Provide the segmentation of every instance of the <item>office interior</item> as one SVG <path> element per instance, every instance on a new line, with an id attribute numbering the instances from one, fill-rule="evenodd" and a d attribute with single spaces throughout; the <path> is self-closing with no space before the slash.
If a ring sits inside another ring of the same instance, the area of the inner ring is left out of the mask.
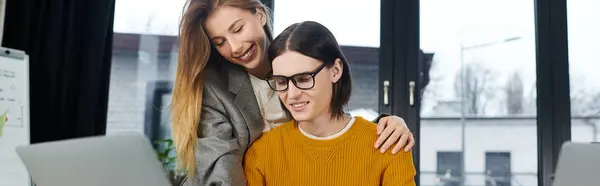
<path id="1" fill-rule="evenodd" d="M 600 48 L 600 12 L 600 2 L 589 0 L 514 0 L 492 1 L 470 0 L 391 0 L 369 1 L 341 0 L 305 0 L 301 1 L 263 0 L 273 11 L 275 35 L 294 22 L 309 20 L 320 22 L 332 30 L 349 60 L 355 88 L 348 110 L 350 114 L 372 119 L 382 112 L 402 117 L 416 137 L 416 145 L 413 150 L 417 186 L 435 186 L 482 185 L 489 186 L 547 186 L 551 184 L 561 146 L 565 141 L 600 142 L 600 93 L 599 74 L 600 64 L 594 56 Z M 38 143 L 82 137 L 135 132 L 145 133 L 153 142 L 171 139 L 168 108 L 176 66 L 178 22 L 185 0 L 168 2 L 162 1 L 116 0 L 101 1 L 57 0 L 6 0 L 2 46 L 23 51 L 29 56 L 30 82 L 30 143 Z M 154 146 L 161 151 L 169 147 L 164 142 Z"/>

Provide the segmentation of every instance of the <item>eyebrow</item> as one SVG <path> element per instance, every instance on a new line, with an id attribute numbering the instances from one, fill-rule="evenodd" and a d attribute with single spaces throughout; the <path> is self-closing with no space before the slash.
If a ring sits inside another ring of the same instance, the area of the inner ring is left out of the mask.
<path id="1" fill-rule="evenodd" d="M 237 25 L 235 24 L 239 22 L 243 20 L 241 19 L 239 19 L 235 21 L 228 27 L 228 30 L 230 30 L 235 26 L 233 25 Z M 211 40 L 214 40 L 219 38 L 220 37 L 222 36 L 214 36 L 216 37 L 212 37 Z"/>
<path id="2" fill-rule="evenodd" d="M 324 63 L 320 65 L 316 68 L 311 71 L 307 71 L 294 74 L 291 76 L 302 74 L 312 74 L 319 70 L 319 71 L 326 67 L 327 65 L 328 64 Z M 273 72 L 271 69 L 271 75 L 276 76 L 283 76 L 285 75 L 277 75 L 273 74 Z M 290 76 L 285 76 L 287 77 L 292 77 Z"/>
<path id="3" fill-rule="evenodd" d="M 275 74 L 274 75 L 272 71 L 271 74 L 274 76 L 278 76 L 291 77 L 296 75 L 305 74 L 311 74 L 315 72 L 318 68 L 318 66 L 316 69 L 307 71 L 300 72 L 293 74 L 289 76 Z"/>

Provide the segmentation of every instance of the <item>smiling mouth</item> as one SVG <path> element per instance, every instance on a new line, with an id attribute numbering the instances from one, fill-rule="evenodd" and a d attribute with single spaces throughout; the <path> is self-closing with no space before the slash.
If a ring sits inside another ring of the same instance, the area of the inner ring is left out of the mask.
<path id="1" fill-rule="evenodd" d="M 254 52 L 256 47 L 255 46 L 257 45 L 253 44 L 243 55 L 236 57 L 237 58 L 243 61 L 247 61 L 251 59 L 251 57 Z"/>
<path id="2" fill-rule="evenodd" d="M 290 104 L 292 107 L 297 108 L 307 105 L 309 103 L 307 100 L 306 102 L 302 102 L 298 103 Z"/>

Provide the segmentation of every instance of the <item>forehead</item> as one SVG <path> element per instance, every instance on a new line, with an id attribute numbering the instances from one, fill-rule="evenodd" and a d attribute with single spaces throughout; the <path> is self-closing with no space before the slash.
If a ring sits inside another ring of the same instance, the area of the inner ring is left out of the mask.
<path id="1" fill-rule="evenodd" d="M 290 76 L 298 73 L 311 72 L 315 70 L 318 66 L 322 64 L 322 62 L 316 59 L 309 57 L 297 52 L 293 51 L 287 51 L 282 54 L 274 59 L 272 63 L 273 73 L 275 75 L 279 75 Z"/>
<path id="2" fill-rule="evenodd" d="M 224 32 L 228 32 L 230 26 L 237 21 L 242 20 L 249 18 L 254 15 L 250 11 L 243 9 L 235 7 L 229 6 L 220 6 L 210 13 L 205 22 L 205 28 L 208 35 L 212 36 L 217 35 Z"/>

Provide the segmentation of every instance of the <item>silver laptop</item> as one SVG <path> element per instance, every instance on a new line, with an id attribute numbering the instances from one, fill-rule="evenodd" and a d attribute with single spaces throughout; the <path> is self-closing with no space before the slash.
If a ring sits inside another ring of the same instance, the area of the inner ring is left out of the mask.
<path id="1" fill-rule="evenodd" d="M 169 180 L 149 140 L 143 134 L 133 133 L 95 137 L 81 138 L 69 140 L 36 144 L 18 147 L 16 150 L 36 186 L 152 186 L 171 186 Z"/>
<path id="2" fill-rule="evenodd" d="M 557 164 L 553 186 L 595 186 L 600 185 L 600 144 L 596 143 L 587 143 L 565 142 L 562 146 L 559 156 L 558 164 Z"/>

